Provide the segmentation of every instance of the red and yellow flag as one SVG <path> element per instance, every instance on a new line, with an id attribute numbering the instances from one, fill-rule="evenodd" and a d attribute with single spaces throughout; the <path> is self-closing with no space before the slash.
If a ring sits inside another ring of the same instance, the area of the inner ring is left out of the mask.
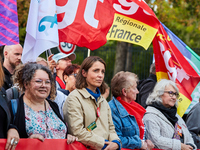
<path id="1" fill-rule="evenodd" d="M 192 100 L 191 94 L 199 82 L 200 81 L 200 77 L 189 63 L 182 54 L 173 43 L 162 26 L 161 23 L 158 31 L 153 41 L 154 54 L 155 56 L 156 73 L 158 81 L 161 79 L 166 78 L 164 79 L 169 79 L 176 82 L 178 89 L 179 87 L 180 97 L 178 103 L 178 113 L 181 117 L 184 114 L 190 104 Z"/>
<path id="2" fill-rule="evenodd" d="M 113 7 L 115 11 L 114 20 L 112 25 L 107 35 L 107 39 L 110 40 L 114 40 L 126 42 L 134 44 L 139 45 L 147 49 L 151 43 L 159 27 L 160 22 L 159 21 L 152 10 L 150 8 L 144 1 L 138 0 L 115 0 L 113 6 Z"/>

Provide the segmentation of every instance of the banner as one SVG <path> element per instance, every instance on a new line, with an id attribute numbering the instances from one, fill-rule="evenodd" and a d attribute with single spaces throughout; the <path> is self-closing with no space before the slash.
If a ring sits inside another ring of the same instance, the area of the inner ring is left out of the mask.
<path id="1" fill-rule="evenodd" d="M 163 24 L 162 25 L 167 33 L 174 44 L 183 55 L 185 58 L 190 64 L 193 68 L 198 74 L 199 76 L 200 74 L 200 57 L 191 49 L 182 41 L 171 31 Z M 185 113 L 185 114 L 189 114 L 188 113 L 194 105 L 195 105 L 199 102 L 200 94 L 200 82 L 195 88 L 191 95 L 192 99 L 192 101 Z"/>
<path id="2" fill-rule="evenodd" d="M 58 46 L 58 33 L 57 22 L 56 9 L 55 0 L 31 0 L 26 30 L 27 34 L 26 35 L 24 46 L 21 59 L 23 63 L 30 61 L 36 61 L 36 58 L 43 52 L 49 49 L 50 48 Z"/>
<path id="3" fill-rule="evenodd" d="M 81 47 L 86 47 L 90 49 L 90 50 L 94 50 L 102 46 L 107 42 L 106 38 L 106 34 L 107 34 L 112 24 L 114 16 L 114 10 L 112 6 L 113 0 L 80 0 L 82 1 L 76 0 L 56 0 L 57 9 L 58 27 L 59 38 L 59 42 L 65 42 L 69 43 L 74 44 Z"/>
<path id="4" fill-rule="evenodd" d="M 160 27 L 153 41 L 153 45 L 155 58 L 156 71 L 157 79 L 159 80 L 165 78 L 165 79 L 169 79 L 175 82 L 176 82 L 178 89 L 179 87 L 180 97 L 178 101 L 178 109 L 177 111 L 180 116 L 184 116 L 183 115 L 192 101 L 192 99 L 191 95 L 195 88 L 198 84 L 200 80 L 199 76 L 189 63 L 182 54 L 173 43 L 172 41 L 167 34 L 161 24 Z"/>
<path id="5" fill-rule="evenodd" d="M 147 49 L 151 43 L 159 27 L 159 22 L 154 13 L 144 1 L 140 0 L 115 0 L 113 6 L 115 10 L 115 14 L 113 23 L 107 35 L 107 39 L 110 40 L 114 40 L 126 42 L 134 44 L 139 45 Z"/>
<path id="6" fill-rule="evenodd" d="M 5 45 L 15 45 L 19 43 L 19 36 L 18 21 L 17 4 L 16 0 L 0 0 L 0 46 Z"/>
<path id="7" fill-rule="evenodd" d="M 67 140 L 65 139 L 45 139 L 44 142 L 42 142 L 37 139 L 20 139 L 20 140 L 15 150 L 48 150 L 91 150 L 87 148 L 84 145 L 79 142 L 75 142 L 71 144 L 67 144 Z M 0 139 L 0 148 L 1 150 L 5 149 L 6 141 L 6 139 Z M 129 150 L 131 149 L 127 149 L 123 148 L 120 150 Z M 155 150 L 159 150 L 157 149 L 152 149 Z"/>

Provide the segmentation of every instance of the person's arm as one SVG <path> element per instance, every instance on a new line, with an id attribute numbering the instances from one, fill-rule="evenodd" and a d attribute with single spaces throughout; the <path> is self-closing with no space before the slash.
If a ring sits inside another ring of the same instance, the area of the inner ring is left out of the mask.
<path id="1" fill-rule="evenodd" d="M 67 121 L 68 126 L 68 130 L 70 134 L 77 137 L 79 141 L 86 145 L 90 146 L 90 148 L 95 149 L 100 149 L 104 146 L 105 140 L 103 137 L 97 135 L 92 132 L 89 132 L 86 128 L 83 121 L 84 121 L 84 116 L 82 115 L 85 115 L 82 109 L 82 107 L 77 97 L 71 93 L 70 94 L 64 104 L 63 109 L 64 119 L 66 123 Z"/>
<path id="2" fill-rule="evenodd" d="M 181 141 L 176 139 L 169 138 L 162 135 L 165 134 L 163 130 L 168 130 L 165 132 L 171 132 L 169 128 L 167 129 L 165 129 L 169 126 L 164 126 L 164 124 L 159 123 L 159 119 L 162 119 L 155 115 L 153 116 L 146 114 L 144 117 L 144 121 L 146 128 L 146 135 L 147 139 L 151 140 L 157 148 L 162 149 L 181 149 Z"/>
<path id="3" fill-rule="evenodd" d="M 124 136 L 122 132 L 123 132 L 122 128 L 122 124 L 120 118 L 120 117 L 117 112 L 112 111 L 112 119 L 115 126 L 115 131 L 116 129 L 117 134 L 120 139 L 122 143 L 122 147 L 124 148 L 135 149 L 137 148 L 138 149 L 142 147 L 142 142 L 139 136 L 137 135 L 128 136 Z"/>
<path id="4" fill-rule="evenodd" d="M 200 117 L 197 115 L 200 114 L 200 103 L 198 103 L 197 105 L 196 103 L 196 107 L 195 105 L 188 114 L 187 117 L 186 126 L 187 124 L 188 129 L 192 135 L 192 136 L 194 140 L 195 145 L 196 143 L 197 148 L 200 148 L 200 136 L 199 138 L 200 130 Z"/>
<path id="5" fill-rule="evenodd" d="M 16 147 L 18 143 L 20 138 L 18 132 L 15 128 L 10 128 L 7 133 L 7 140 L 5 148 L 7 150 L 15 150 Z"/>

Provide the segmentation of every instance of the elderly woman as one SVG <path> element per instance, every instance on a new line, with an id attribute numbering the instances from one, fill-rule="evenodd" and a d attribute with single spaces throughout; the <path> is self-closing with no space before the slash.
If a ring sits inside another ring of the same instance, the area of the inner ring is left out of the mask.
<path id="1" fill-rule="evenodd" d="M 65 69 L 63 73 L 63 78 L 65 82 L 65 89 L 58 88 L 60 89 L 57 90 L 59 90 L 64 93 L 64 94 L 68 96 L 70 92 L 72 92 L 76 87 L 75 88 L 76 78 L 77 74 L 80 68 L 80 66 L 76 64 L 73 64 L 65 68 Z"/>
<path id="2" fill-rule="evenodd" d="M 52 75 L 50 70 L 46 67 L 40 64 L 32 63 L 28 63 L 21 66 L 16 70 L 14 77 L 14 83 L 18 84 L 19 88 L 23 90 L 24 94 L 22 94 L 18 100 L 17 112 L 13 116 L 13 122 L 17 127 L 21 138 L 33 138 L 40 139 L 42 142 L 45 138 L 50 139 L 63 139 L 68 138 L 68 143 L 72 142 L 77 139 L 68 134 L 67 133 L 67 127 L 64 121 L 62 120 L 57 104 L 50 100 L 46 99 L 50 93 L 52 99 L 55 97 L 55 88 Z"/>
<path id="3" fill-rule="evenodd" d="M 146 112 L 144 116 L 144 122 L 146 126 L 147 130 L 147 138 L 148 138 L 154 143 L 156 148 L 162 149 L 185 150 L 191 150 L 196 147 L 192 138 L 191 134 L 190 134 L 186 125 L 182 118 L 177 114 L 177 109 L 176 104 L 179 97 L 179 91 L 174 81 L 164 79 L 159 82 L 158 82 L 154 88 L 153 92 L 152 92 L 147 99 L 146 103 L 148 106 L 146 110 Z"/>
<path id="4" fill-rule="evenodd" d="M 3 139 L 7 138 L 6 146 L 5 148 L 6 150 L 10 150 L 10 149 L 14 150 L 19 140 L 19 135 L 16 129 L 16 127 L 11 124 L 11 116 L 5 95 L 6 95 L 5 90 L 3 87 L 4 81 L 4 74 L 3 69 L 1 64 L 0 66 L 0 121 L 0 138 L 4 138 Z"/>
<path id="5" fill-rule="evenodd" d="M 85 59 L 81 65 L 80 69 L 76 77 L 76 89 L 71 92 L 68 97 L 64 104 L 63 111 L 64 116 L 64 120 L 68 123 L 69 131 L 74 136 L 78 137 L 79 141 L 88 147 L 92 149 L 100 149 L 113 150 L 120 149 L 120 140 L 116 134 L 112 120 L 110 108 L 106 100 L 101 94 L 101 92 L 104 93 L 105 91 L 104 79 L 106 66 L 105 62 L 98 56 L 90 56 Z"/>
<path id="6" fill-rule="evenodd" d="M 142 106 L 135 102 L 136 98 L 136 95 L 139 93 L 137 89 L 137 83 L 138 79 L 136 74 L 130 72 L 126 72 L 122 71 L 120 72 L 119 72 L 112 78 L 111 83 L 111 91 L 113 95 L 113 98 L 109 103 L 112 112 L 112 116 L 116 131 L 121 140 L 123 149 L 124 148 L 135 149 L 152 149 L 154 146 L 150 140 L 146 140 L 145 137 L 145 127 L 142 120 L 143 116 L 146 111 Z"/>

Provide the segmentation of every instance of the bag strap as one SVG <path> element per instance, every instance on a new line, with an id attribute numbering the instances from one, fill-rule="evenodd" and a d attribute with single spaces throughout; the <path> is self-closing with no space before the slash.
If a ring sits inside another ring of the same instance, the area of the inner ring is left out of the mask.
<path id="1" fill-rule="evenodd" d="M 14 123 L 16 116 L 18 105 L 18 99 L 11 99 L 11 103 L 12 111 L 14 117 L 13 122 Z"/>
<path id="2" fill-rule="evenodd" d="M 15 99 L 19 98 L 19 92 L 17 88 L 16 87 L 12 87 L 13 95 L 13 99 Z"/>

